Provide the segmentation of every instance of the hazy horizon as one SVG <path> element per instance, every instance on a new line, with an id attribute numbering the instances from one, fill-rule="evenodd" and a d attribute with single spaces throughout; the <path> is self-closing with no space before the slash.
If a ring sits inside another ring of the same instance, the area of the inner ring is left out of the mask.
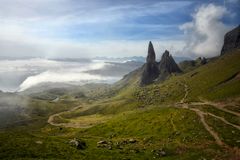
<path id="1" fill-rule="evenodd" d="M 126 63 L 126 61 L 94 60 L 90 61 L 84 60 L 77 61 L 67 60 L 60 60 L 37 58 L 30 59 L 26 59 L 4 60 L 0 60 L 0 90 L 7 92 L 20 92 L 43 83 L 58 83 L 74 85 L 83 85 L 89 83 L 113 83 L 121 79 L 124 75 L 133 70 L 141 66 L 143 63 L 139 62 Z"/>

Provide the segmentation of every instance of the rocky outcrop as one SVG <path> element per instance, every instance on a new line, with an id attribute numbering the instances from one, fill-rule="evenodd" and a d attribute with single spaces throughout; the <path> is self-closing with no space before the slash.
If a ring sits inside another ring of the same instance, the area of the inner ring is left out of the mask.
<path id="1" fill-rule="evenodd" d="M 146 58 L 147 63 L 155 63 L 156 59 L 156 56 L 152 42 L 150 40 L 148 48 L 148 52 L 147 59 Z"/>
<path id="2" fill-rule="evenodd" d="M 196 68 L 206 64 L 209 62 L 209 59 L 208 59 L 204 57 L 199 57 L 195 60 L 186 60 L 179 63 L 179 65 L 180 69 L 184 72 L 186 72 L 196 69 Z"/>
<path id="3" fill-rule="evenodd" d="M 180 68 L 178 66 L 171 55 L 168 53 L 170 52 L 166 50 L 163 54 L 161 60 L 159 64 L 159 67 L 160 73 L 168 73 L 181 72 Z"/>
<path id="4" fill-rule="evenodd" d="M 159 71 L 160 73 L 158 77 L 158 80 L 162 80 L 161 81 L 166 79 L 171 73 L 180 73 L 181 71 L 180 69 L 174 60 L 172 56 L 172 55 L 169 54 L 169 51 L 166 50 L 163 54 L 158 66 L 159 66 Z"/>
<path id="5" fill-rule="evenodd" d="M 226 53 L 235 49 L 240 49 L 240 24 L 239 26 L 235 28 L 227 33 L 226 34 L 224 38 L 224 43 L 223 47 L 221 51 L 221 55 L 225 54 Z"/>
<path id="6" fill-rule="evenodd" d="M 148 48 L 148 54 L 146 59 L 146 63 L 144 67 L 144 69 L 141 80 L 141 85 L 144 85 L 152 83 L 157 77 L 158 77 L 159 73 L 158 65 L 156 61 L 156 57 L 154 49 L 152 44 L 150 40 Z"/>
<path id="7" fill-rule="evenodd" d="M 177 73 L 181 72 L 180 68 L 178 66 L 171 55 L 170 56 L 169 51 L 166 50 L 163 54 L 161 59 L 160 62 L 156 62 L 156 55 L 153 46 L 151 42 L 149 42 L 148 53 L 146 60 L 146 64 L 144 66 L 143 75 L 142 73 L 141 81 L 141 85 L 146 85 L 152 83 L 153 81 L 164 80 L 172 73 Z"/>
<path id="8" fill-rule="evenodd" d="M 87 145 L 86 147 L 86 142 L 82 140 L 74 138 L 75 139 L 70 140 L 69 143 L 71 146 L 76 147 L 76 148 L 81 150 L 86 149 Z"/>

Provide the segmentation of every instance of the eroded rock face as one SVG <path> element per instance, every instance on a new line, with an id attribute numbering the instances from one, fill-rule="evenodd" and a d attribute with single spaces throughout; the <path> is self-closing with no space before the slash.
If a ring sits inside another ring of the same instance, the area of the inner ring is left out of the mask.
<path id="1" fill-rule="evenodd" d="M 160 73 L 172 73 L 177 72 L 177 73 L 181 72 L 180 68 L 178 66 L 171 55 L 170 56 L 169 51 L 166 50 L 163 54 L 161 60 L 159 64 L 159 67 Z"/>
<path id="2" fill-rule="evenodd" d="M 227 33 L 226 34 L 224 38 L 224 43 L 223 47 L 221 51 L 221 55 L 222 55 L 234 49 L 240 49 L 240 24 L 239 26 L 235 28 Z"/>
<path id="3" fill-rule="evenodd" d="M 156 80 L 164 80 L 172 73 L 177 73 L 181 72 L 180 68 L 178 66 L 171 55 L 170 56 L 169 51 L 166 50 L 162 56 L 160 63 L 156 62 L 156 57 L 155 52 L 153 46 L 151 42 L 149 42 L 148 53 L 142 76 L 141 81 L 141 85 L 146 85 L 151 83 Z"/>
<path id="4" fill-rule="evenodd" d="M 149 43 L 148 49 L 148 53 L 146 61 L 148 63 L 155 63 L 156 61 L 156 55 L 154 49 L 154 48 L 151 41 Z"/>
<path id="5" fill-rule="evenodd" d="M 146 59 L 146 63 L 144 67 L 144 69 L 141 80 L 141 85 L 146 85 L 151 83 L 157 78 L 159 74 L 158 65 L 156 61 L 156 57 L 154 49 L 152 44 L 150 40 L 148 48 L 148 54 Z"/>

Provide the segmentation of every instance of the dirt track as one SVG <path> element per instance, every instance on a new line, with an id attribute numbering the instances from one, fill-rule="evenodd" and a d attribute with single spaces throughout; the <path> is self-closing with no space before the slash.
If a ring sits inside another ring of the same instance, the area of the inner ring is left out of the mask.
<path id="1" fill-rule="evenodd" d="M 228 106 L 232 104 L 229 104 L 217 103 L 201 99 L 200 98 L 201 102 L 192 102 L 188 103 L 187 104 L 186 99 L 189 93 L 189 87 L 185 84 L 184 83 L 185 90 L 184 88 L 185 93 L 183 98 L 179 102 L 174 105 L 177 107 L 179 107 L 193 111 L 199 116 L 202 123 L 205 128 L 213 137 L 218 145 L 223 146 L 227 146 L 220 138 L 217 132 L 216 132 L 206 123 L 205 118 L 206 115 L 209 115 L 220 120 L 224 123 L 233 127 L 239 130 L 240 130 L 240 126 L 229 122 L 224 118 L 205 111 L 205 112 L 193 107 L 194 106 L 207 106 L 205 105 L 211 106 L 220 110 L 234 115 L 240 117 L 240 113 L 229 110 L 223 107 Z"/>

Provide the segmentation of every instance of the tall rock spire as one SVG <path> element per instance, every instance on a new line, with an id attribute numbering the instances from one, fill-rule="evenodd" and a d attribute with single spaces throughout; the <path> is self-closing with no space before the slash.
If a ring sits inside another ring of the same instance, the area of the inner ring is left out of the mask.
<path id="1" fill-rule="evenodd" d="M 156 57 L 153 45 L 151 41 L 150 40 L 148 47 L 148 51 L 147 60 L 146 58 L 147 63 L 154 63 L 156 61 Z"/>
<path id="2" fill-rule="evenodd" d="M 170 52 L 166 50 L 163 54 L 160 63 L 156 62 L 156 57 L 153 45 L 152 44 L 150 40 L 148 48 L 148 54 L 146 59 L 146 63 L 144 66 L 144 67 L 141 79 L 141 85 L 145 85 L 153 83 L 155 81 L 162 81 L 168 78 L 173 73 L 180 73 L 181 71 L 177 64 L 176 63 L 173 58 L 169 53 Z"/>
<path id="3" fill-rule="evenodd" d="M 158 66 L 156 61 L 156 57 L 155 53 L 154 48 L 151 41 L 149 43 L 148 50 L 148 54 L 146 59 L 146 63 L 144 67 L 144 69 L 141 80 L 141 85 L 144 85 L 152 83 L 158 76 L 159 74 Z"/>

